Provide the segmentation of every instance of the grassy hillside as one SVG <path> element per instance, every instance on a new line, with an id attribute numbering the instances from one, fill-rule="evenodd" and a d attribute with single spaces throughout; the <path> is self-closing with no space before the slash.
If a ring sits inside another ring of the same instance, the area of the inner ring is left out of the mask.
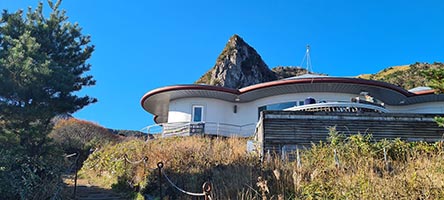
<path id="1" fill-rule="evenodd" d="M 359 78 L 369 79 L 371 78 L 380 80 L 386 77 L 396 73 L 406 71 L 410 69 L 410 65 L 402 65 L 400 66 L 394 66 L 384 69 L 381 71 L 375 74 L 364 74 L 356 76 Z"/>
<path id="2" fill-rule="evenodd" d="M 436 62 L 432 64 L 424 63 L 416 63 L 409 65 L 397 66 L 389 67 L 375 74 L 365 74 L 357 76 L 359 78 L 382 81 L 390 83 L 397 85 L 406 89 L 410 89 L 421 86 L 427 86 L 427 81 L 424 76 L 423 72 L 429 69 L 440 68 L 444 68 L 444 64 Z"/>
<path id="3" fill-rule="evenodd" d="M 132 191 L 136 188 L 141 188 L 139 192 L 159 197 L 156 165 L 160 160 L 165 163 L 164 172 L 180 187 L 188 191 L 201 192 L 202 182 L 211 181 L 213 185 L 213 199 L 277 199 L 281 197 L 285 199 L 434 199 L 444 197 L 444 162 L 442 142 L 433 144 L 421 143 L 407 143 L 399 140 L 372 142 L 371 136 L 355 135 L 347 138 L 333 130 L 328 143 L 317 144 L 308 149 L 300 151 L 301 164 L 300 168 L 295 161 L 283 161 L 279 158 L 265 157 L 262 163 L 256 153 L 246 153 L 245 139 L 213 139 L 202 137 L 187 137 L 160 139 L 147 142 L 136 139 L 129 140 L 113 145 L 109 145 L 91 155 L 85 163 L 81 172 L 82 176 L 102 185 L 116 189 Z M 163 189 L 169 199 L 194 199 L 177 191 L 164 180 Z M 125 153 L 130 161 L 139 161 L 146 157 L 147 161 L 133 164 L 124 161 Z M 384 147 L 386 151 L 386 160 L 384 156 Z M 128 183 L 134 186 L 132 190 Z"/>

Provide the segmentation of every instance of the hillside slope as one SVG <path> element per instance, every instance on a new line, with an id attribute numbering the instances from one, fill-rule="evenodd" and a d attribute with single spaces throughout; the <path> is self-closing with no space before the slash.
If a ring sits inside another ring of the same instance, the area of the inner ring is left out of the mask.
<path id="1" fill-rule="evenodd" d="M 406 65 L 389 67 L 375 74 L 365 74 L 357 76 L 357 78 L 361 78 L 365 79 L 382 81 L 396 85 L 406 89 L 411 89 L 417 87 L 423 86 L 427 86 L 427 81 L 424 76 L 423 72 L 429 69 L 444 68 L 444 63 L 435 62 L 431 64 L 427 63 L 420 63 L 418 62 L 410 65 Z"/>

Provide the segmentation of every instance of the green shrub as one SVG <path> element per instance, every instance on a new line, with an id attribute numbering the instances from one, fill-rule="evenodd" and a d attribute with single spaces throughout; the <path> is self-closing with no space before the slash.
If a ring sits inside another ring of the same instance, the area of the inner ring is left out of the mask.
<path id="1" fill-rule="evenodd" d="M 57 192 L 61 187 L 61 172 L 65 169 L 61 150 L 56 146 L 48 142 L 42 143 L 38 150 L 31 150 L 32 148 L 23 146 L 16 140 L 3 140 L 0 144 L 0 189 L 1 199 L 48 199 L 52 197 L 58 197 Z M 31 134 L 32 130 L 23 130 L 22 135 Z M 1 134 L 7 135 L 7 133 L 0 133 Z M 17 141 L 14 146 L 14 141 Z"/>
<path id="2" fill-rule="evenodd" d="M 58 121 L 49 135 L 49 137 L 53 139 L 64 150 L 65 154 L 80 153 L 80 164 L 84 161 L 91 151 L 101 147 L 108 143 L 116 142 L 119 140 L 119 136 L 113 134 L 107 129 L 96 124 L 86 121 L 80 120 L 73 118 L 62 120 Z"/>

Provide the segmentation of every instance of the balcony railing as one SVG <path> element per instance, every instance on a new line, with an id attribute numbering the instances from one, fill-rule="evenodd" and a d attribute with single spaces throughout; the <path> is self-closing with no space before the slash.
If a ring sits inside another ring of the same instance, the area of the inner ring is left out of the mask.
<path id="1" fill-rule="evenodd" d="M 319 111 L 330 112 L 371 112 L 384 113 L 388 113 L 389 111 L 380 105 L 367 103 L 353 102 L 329 102 L 327 103 L 323 103 L 309 104 L 301 106 L 297 106 L 285 109 L 283 110 L 288 111 L 310 111 L 315 112 Z"/>
<path id="2" fill-rule="evenodd" d="M 140 131 L 150 134 L 160 134 L 164 137 L 179 136 L 202 135 L 210 135 L 232 137 L 232 136 L 239 137 L 248 137 L 253 136 L 256 130 L 256 124 L 254 123 L 242 125 L 237 125 L 225 123 L 210 122 L 192 123 L 182 122 L 184 123 L 167 123 L 157 124 L 145 127 Z"/>

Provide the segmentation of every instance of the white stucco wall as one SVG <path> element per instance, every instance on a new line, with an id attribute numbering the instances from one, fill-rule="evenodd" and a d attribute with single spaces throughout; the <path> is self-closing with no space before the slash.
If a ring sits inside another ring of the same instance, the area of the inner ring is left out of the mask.
<path id="1" fill-rule="evenodd" d="M 190 122 L 191 120 L 192 110 L 193 106 L 204 106 L 203 115 L 203 121 L 210 122 L 219 122 L 230 123 L 225 119 L 231 119 L 236 117 L 236 113 L 233 113 L 233 108 L 234 104 L 224 101 L 216 99 L 206 98 L 186 98 L 182 99 L 175 100 L 170 102 L 168 118 L 168 123 L 179 122 Z"/>
<path id="2" fill-rule="evenodd" d="M 191 122 L 192 109 L 193 105 L 200 105 L 204 106 L 204 116 L 203 121 L 208 122 L 215 122 L 224 123 L 242 126 L 248 124 L 256 123 L 258 119 L 258 107 L 266 105 L 295 101 L 303 101 L 308 97 L 314 98 L 318 102 L 323 100 L 326 101 L 350 101 L 351 98 L 357 95 L 342 93 L 297 93 L 295 94 L 288 94 L 269 97 L 250 102 L 245 103 L 227 102 L 222 100 L 207 98 L 188 98 L 178 99 L 170 102 L 169 109 L 168 123 L 179 122 Z M 234 113 L 234 106 L 237 105 L 237 113 Z"/>

